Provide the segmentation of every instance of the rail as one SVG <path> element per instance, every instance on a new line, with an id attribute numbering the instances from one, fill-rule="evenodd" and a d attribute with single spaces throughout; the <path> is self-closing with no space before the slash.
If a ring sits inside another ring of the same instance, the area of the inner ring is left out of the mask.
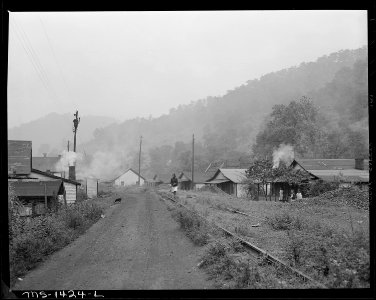
<path id="1" fill-rule="evenodd" d="M 239 236 L 217 224 L 213 223 L 212 224 L 226 234 L 238 240 L 244 246 L 255 254 L 263 257 L 268 261 L 274 265 L 279 266 L 292 273 L 299 277 L 305 281 L 309 281 L 313 283 L 317 286 L 322 288 L 327 289 L 328 287 L 321 283 L 315 280 L 309 276 L 294 268 L 290 266 L 276 257 L 270 254 L 266 251 L 260 248 Z M 192 210 L 183 204 L 177 201 L 173 198 L 165 194 L 158 193 L 162 198 L 166 198 L 171 201 L 182 207 L 192 213 L 196 215 L 206 222 L 207 222 L 206 218 L 201 215 L 197 212 Z M 244 213 L 243 214 L 250 216 Z"/>

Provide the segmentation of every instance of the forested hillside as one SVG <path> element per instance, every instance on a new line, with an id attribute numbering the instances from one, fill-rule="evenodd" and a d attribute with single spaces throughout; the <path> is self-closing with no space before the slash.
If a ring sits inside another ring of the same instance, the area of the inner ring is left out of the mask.
<path id="1" fill-rule="evenodd" d="M 203 170 L 212 162 L 231 161 L 232 163 L 249 161 L 254 156 L 266 156 L 281 143 L 290 143 L 296 147 L 296 154 L 303 157 L 325 157 L 329 158 L 350 157 L 367 154 L 368 150 L 367 69 L 367 47 L 354 50 L 344 50 L 318 58 L 315 62 L 303 63 L 297 66 L 264 75 L 258 79 L 253 79 L 221 96 L 205 98 L 172 108 L 169 113 L 157 118 L 138 118 L 96 129 L 93 134 L 94 138 L 87 142 L 78 144 L 79 151 L 87 153 L 84 162 L 90 170 L 90 164 L 95 165 L 95 176 L 114 177 L 126 168 L 131 167 L 138 169 L 138 154 L 140 137 L 142 134 L 142 173 L 146 176 L 152 176 L 157 173 L 167 173 L 191 169 L 191 146 L 192 134 L 195 134 L 195 170 Z M 301 115 L 294 120 L 295 110 L 304 108 L 315 114 L 305 119 Z M 83 117 L 80 126 L 84 126 L 86 121 Z M 280 117 L 281 123 L 274 122 Z M 102 175 L 99 170 L 107 170 Z M 277 126 L 280 131 L 273 131 Z M 297 120 L 305 120 L 302 124 Z"/>

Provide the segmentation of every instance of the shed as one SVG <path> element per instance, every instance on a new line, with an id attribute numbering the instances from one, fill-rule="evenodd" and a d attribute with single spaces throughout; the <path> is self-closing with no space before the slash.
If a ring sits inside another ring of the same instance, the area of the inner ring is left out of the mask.
<path id="1" fill-rule="evenodd" d="M 131 168 L 130 168 L 122 174 L 116 178 L 114 180 L 114 185 L 117 186 L 121 186 L 138 185 L 139 176 L 138 172 L 135 171 Z M 143 185 L 145 182 L 145 178 L 142 176 L 140 176 L 140 185 Z"/>
<path id="2" fill-rule="evenodd" d="M 205 182 L 206 184 L 215 185 L 225 192 L 231 195 L 238 197 L 242 197 L 246 195 L 246 185 L 243 180 L 246 180 L 246 169 L 230 169 L 220 168 L 215 172 L 214 176 Z"/>
<path id="3" fill-rule="evenodd" d="M 45 213 L 47 209 L 52 209 L 57 207 L 58 201 L 58 197 L 64 194 L 64 186 L 62 180 L 43 181 L 35 180 L 23 180 L 9 179 L 8 182 L 13 188 L 17 197 L 25 207 L 26 214 L 36 215 Z"/>
<path id="4" fill-rule="evenodd" d="M 74 180 L 59 177 L 50 173 L 41 171 L 33 168 L 31 172 L 30 177 L 39 179 L 40 181 L 61 180 L 63 181 L 63 183 L 65 191 L 65 195 L 67 204 L 71 204 L 76 202 L 77 198 L 77 187 L 82 184 Z"/>

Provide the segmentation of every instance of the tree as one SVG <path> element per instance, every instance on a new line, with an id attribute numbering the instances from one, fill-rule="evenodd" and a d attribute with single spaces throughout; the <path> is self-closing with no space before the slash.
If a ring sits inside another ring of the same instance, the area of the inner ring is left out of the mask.
<path id="1" fill-rule="evenodd" d="M 267 195 L 264 188 L 268 183 L 272 183 L 276 181 L 286 183 L 290 185 L 297 185 L 301 184 L 309 179 L 311 177 L 305 172 L 300 170 L 296 170 L 290 166 L 286 166 L 285 162 L 280 162 L 278 168 L 273 168 L 273 164 L 272 160 L 268 159 L 258 159 L 260 160 L 255 160 L 246 172 L 246 176 L 248 179 L 248 189 L 251 190 L 254 183 L 260 184 L 264 192 L 265 198 L 267 201 Z"/>

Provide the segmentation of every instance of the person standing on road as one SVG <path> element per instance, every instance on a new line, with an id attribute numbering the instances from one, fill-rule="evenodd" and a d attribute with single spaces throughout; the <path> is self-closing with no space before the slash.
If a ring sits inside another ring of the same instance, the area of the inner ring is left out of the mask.
<path id="1" fill-rule="evenodd" d="M 175 198 L 176 196 L 177 189 L 178 187 L 178 180 L 175 174 L 175 172 L 172 176 L 170 183 L 171 183 L 171 191 L 173 192 L 174 196 Z"/>

